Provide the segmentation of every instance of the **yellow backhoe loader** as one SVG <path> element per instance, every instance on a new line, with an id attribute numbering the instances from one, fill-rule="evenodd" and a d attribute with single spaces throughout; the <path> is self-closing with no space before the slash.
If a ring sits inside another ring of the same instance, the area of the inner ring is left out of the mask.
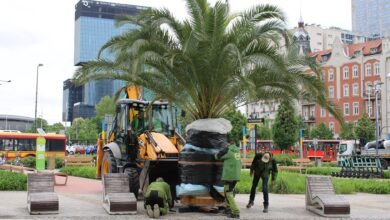
<path id="1" fill-rule="evenodd" d="M 122 99 L 117 102 L 116 114 L 112 128 L 107 137 L 106 144 L 104 140 L 104 135 L 98 140 L 97 163 L 96 170 L 97 178 L 101 178 L 102 174 L 122 172 L 129 173 L 130 190 L 138 197 L 139 192 L 146 190 L 148 183 L 153 181 L 158 177 L 162 177 L 169 183 L 175 199 L 175 187 L 179 181 L 178 166 L 178 156 L 184 144 L 184 140 L 175 130 L 175 123 L 176 115 L 174 115 L 167 101 L 159 101 L 153 102 L 140 100 L 140 89 L 135 86 L 127 88 L 127 95 L 126 99 Z"/>

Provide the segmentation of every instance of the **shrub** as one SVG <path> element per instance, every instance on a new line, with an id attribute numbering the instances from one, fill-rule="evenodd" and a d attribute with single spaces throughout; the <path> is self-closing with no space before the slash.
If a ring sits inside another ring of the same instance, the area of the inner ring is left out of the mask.
<path id="1" fill-rule="evenodd" d="M 276 154 L 278 155 L 274 155 L 274 157 L 276 161 L 279 165 L 288 166 L 293 165 L 293 163 L 292 159 L 297 157 L 295 155 L 285 154 Z"/>
<path id="2" fill-rule="evenodd" d="M 59 171 L 67 174 L 71 176 L 75 176 L 87 178 L 94 179 L 96 178 L 96 174 L 95 167 L 70 167 L 66 166 L 68 167 L 62 167 Z"/>
<path id="3" fill-rule="evenodd" d="M 333 172 L 339 172 L 341 169 L 337 167 L 308 167 L 306 170 L 307 174 L 318 175 L 326 175 L 330 176 L 332 173 Z"/>
<path id="4" fill-rule="evenodd" d="M 23 158 L 21 160 L 22 163 L 25 167 L 34 168 L 36 167 L 36 158 L 31 156 Z"/>
<path id="5" fill-rule="evenodd" d="M 59 157 L 56 157 L 55 160 L 55 168 L 58 169 L 62 168 L 64 165 L 64 159 Z"/>
<path id="6" fill-rule="evenodd" d="M 27 188 L 27 179 L 26 175 L 19 173 L 17 173 L 5 171 L 0 170 L 0 191 L 25 191 Z"/>

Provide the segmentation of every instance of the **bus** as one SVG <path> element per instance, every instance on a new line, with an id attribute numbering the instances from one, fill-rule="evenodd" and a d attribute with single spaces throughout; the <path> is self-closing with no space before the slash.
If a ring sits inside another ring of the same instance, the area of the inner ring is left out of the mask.
<path id="1" fill-rule="evenodd" d="M 322 140 L 317 140 L 318 143 L 316 148 L 314 148 L 313 140 L 303 140 L 302 146 L 303 158 L 308 158 L 313 160 L 316 158 L 320 158 L 324 162 L 337 161 L 337 152 L 338 146 L 341 140 L 336 140 L 332 139 L 328 140 Z M 273 145 L 273 140 L 256 140 L 257 144 L 256 149 L 257 152 L 261 152 L 268 151 L 275 155 L 283 153 L 286 154 L 299 155 L 300 148 L 299 150 L 299 145 L 295 146 L 292 146 L 288 149 L 283 151 L 277 147 Z M 247 153 L 253 152 L 256 150 L 247 148 Z"/>
<path id="2" fill-rule="evenodd" d="M 7 160 L 15 158 L 17 155 L 21 158 L 28 157 L 36 157 L 36 139 L 39 137 L 43 137 L 46 139 L 45 152 L 46 158 L 51 156 L 64 158 L 66 149 L 66 136 L 57 134 L 46 134 L 42 135 L 37 133 L 28 133 L 6 132 L 0 132 L 0 155 L 6 158 Z"/>

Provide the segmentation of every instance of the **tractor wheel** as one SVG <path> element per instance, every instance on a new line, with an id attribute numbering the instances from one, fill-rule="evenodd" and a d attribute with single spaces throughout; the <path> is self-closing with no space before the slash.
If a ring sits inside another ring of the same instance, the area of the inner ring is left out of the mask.
<path id="1" fill-rule="evenodd" d="M 385 160 L 387 159 L 382 159 L 380 160 L 382 169 L 387 170 L 389 165 L 389 163 Z"/>
<path id="2" fill-rule="evenodd" d="M 139 174 L 137 168 L 131 167 L 132 168 L 127 168 L 125 169 L 125 173 L 127 173 L 129 177 L 129 182 L 130 192 L 133 192 L 136 198 L 138 198 L 138 194 L 140 186 L 139 181 Z"/>
<path id="3" fill-rule="evenodd" d="M 104 154 L 101 167 L 101 174 L 103 175 L 109 173 L 117 173 L 117 166 L 116 161 L 114 157 L 112 152 L 109 150 L 107 151 L 105 151 Z"/>

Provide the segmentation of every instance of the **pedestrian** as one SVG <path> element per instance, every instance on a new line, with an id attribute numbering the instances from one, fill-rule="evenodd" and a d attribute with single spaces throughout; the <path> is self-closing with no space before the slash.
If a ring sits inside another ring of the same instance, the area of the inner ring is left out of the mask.
<path id="1" fill-rule="evenodd" d="M 241 161 L 240 152 L 237 146 L 231 143 L 228 147 L 214 155 L 216 160 L 223 160 L 223 169 L 221 181 L 222 179 L 224 186 L 224 193 L 226 204 L 226 212 L 229 218 L 240 218 L 240 211 L 238 207 L 234 198 L 233 192 L 236 184 L 240 179 L 241 165 Z"/>
<path id="2" fill-rule="evenodd" d="M 268 212 L 269 200 L 268 190 L 268 186 L 269 174 L 272 173 L 272 184 L 276 179 L 278 170 L 277 169 L 276 161 L 275 160 L 270 152 L 260 153 L 256 154 L 252 162 L 250 169 L 250 176 L 253 176 L 252 186 L 251 189 L 249 203 L 247 204 L 247 208 L 251 208 L 254 204 L 256 189 L 258 185 L 260 178 L 262 179 L 263 204 L 264 207 L 263 212 L 266 213 Z"/>
<path id="3" fill-rule="evenodd" d="M 152 218 L 157 218 L 161 215 L 163 215 L 167 214 L 171 206 L 172 208 L 173 206 L 172 201 L 172 197 L 169 184 L 165 182 L 163 178 L 159 177 L 160 178 L 157 178 L 155 182 L 151 183 L 148 187 L 145 196 L 144 207 L 146 210 L 147 215 Z"/>

